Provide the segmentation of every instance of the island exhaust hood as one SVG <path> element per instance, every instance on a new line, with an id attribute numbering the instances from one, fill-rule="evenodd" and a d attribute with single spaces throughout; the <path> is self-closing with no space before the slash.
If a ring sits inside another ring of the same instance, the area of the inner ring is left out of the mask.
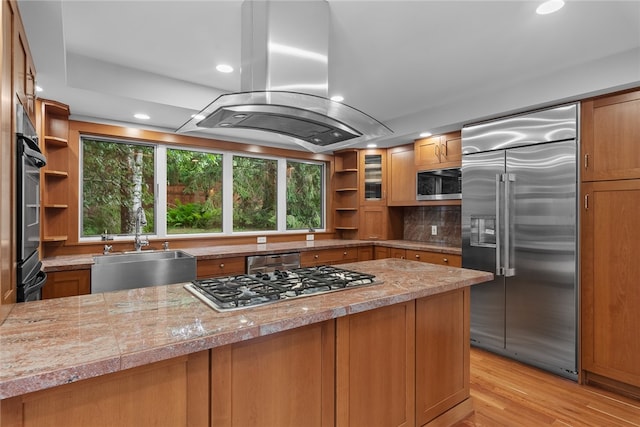
<path id="1" fill-rule="evenodd" d="M 217 135 L 236 135 L 240 138 L 245 131 L 262 131 L 251 133 L 253 140 L 266 132 L 273 133 L 312 152 L 330 151 L 389 135 L 393 132 L 374 118 L 350 106 L 327 98 L 328 84 L 329 6 L 325 0 L 278 2 L 244 0 L 242 7 L 242 47 L 241 92 L 221 95 L 177 130 L 177 132 L 204 132 Z"/>

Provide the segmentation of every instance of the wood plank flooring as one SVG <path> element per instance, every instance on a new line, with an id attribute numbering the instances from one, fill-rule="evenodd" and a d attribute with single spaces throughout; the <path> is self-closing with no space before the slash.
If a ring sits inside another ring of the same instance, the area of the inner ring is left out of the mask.
<path id="1" fill-rule="evenodd" d="M 640 401 L 622 396 L 589 386 L 582 386 L 577 383 L 532 367 L 471 347 L 471 393 L 475 413 L 454 427 L 546 426 L 601 427 L 640 427 Z"/>

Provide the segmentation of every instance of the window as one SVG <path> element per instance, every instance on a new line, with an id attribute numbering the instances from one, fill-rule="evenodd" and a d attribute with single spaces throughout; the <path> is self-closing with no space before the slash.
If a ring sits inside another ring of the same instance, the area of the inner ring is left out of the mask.
<path id="1" fill-rule="evenodd" d="M 166 155 L 167 173 L 166 212 L 167 234 L 209 233 L 222 231 L 222 155 L 202 152 L 174 149 L 167 149 Z"/>
<path id="2" fill-rule="evenodd" d="M 294 161 L 287 161 L 286 175 L 287 177 L 287 209 L 286 226 L 287 230 L 316 229 L 323 228 L 323 214 L 324 168 L 322 164 L 314 163 L 306 163 Z"/>
<path id="3" fill-rule="evenodd" d="M 155 161 L 154 163 L 154 147 L 138 144 L 124 143 L 86 138 L 82 139 L 82 216 L 81 227 L 83 237 L 96 236 L 106 233 L 120 235 L 127 235 L 135 233 L 135 215 L 138 208 L 142 205 L 146 218 L 146 224 L 141 231 L 152 234 L 155 230 L 154 215 Z"/>
<path id="4" fill-rule="evenodd" d="M 233 231 L 264 231 L 277 229 L 277 160 L 272 160 L 238 156 L 233 156 Z"/>
<path id="5" fill-rule="evenodd" d="M 254 233 L 318 230 L 325 228 L 326 166 L 323 162 L 304 161 L 281 158 L 266 158 L 235 153 L 217 153 L 198 148 L 187 148 L 158 144 L 123 141 L 92 136 L 81 136 L 81 209 L 80 234 L 82 238 L 95 239 L 106 233 L 126 240 L 135 233 L 135 214 L 141 206 L 147 221 L 140 232 L 161 238 L 167 236 Z"/>

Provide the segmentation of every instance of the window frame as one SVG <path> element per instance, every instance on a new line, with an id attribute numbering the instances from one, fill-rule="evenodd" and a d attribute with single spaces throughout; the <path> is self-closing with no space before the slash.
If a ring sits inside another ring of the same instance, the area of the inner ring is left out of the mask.
<path id="1" fill-rule="evenodd" d="M 146 236 L 151 237 L 157 237 L 158 223 L 158 192 L 158 152 L 159 144 L 155 144 L 147 141 L 108 137 L 105 137 L 92 134 L 80 134 L 78 171 L 79 181 L 78 222 L 78 242 L 101 241 L 102 236 L 83 236 L 83 230 L 84 214 L 83 210 L 84 202 L 84 139 L 96 140 L 96 141 L 130 145 L 137 145 L 149 147 L 153 148 L 154 166 L 154 203 L 153 207 L 154 223 L 155 229 L 153 233 L 142 233 Z M 134 235 L 124 234 L 111 235 L 115 241 L 126 241 L 132 238 Z"/>
<path id="2" fill-rule="evenodd" d="M 195 146 L 170 144 L 133 138 L 101 136 L 89 133 L 80 133 L 79 156 L 79 190 L 80 198 L 78 202 L 78 242 L 92 242 L 101 241 L 101 236 L 83 236 L 83 191 L 84 139 L 92 139 L 106 142 L 148 146 L 154 148 L 154 207 L 155 229 L 154 233 L 145 233 L 149 238 L 158 239 L 190 239 L 223 237 L 262 236 L 284 234 L 299 234 L 309 231 L 304 229 L 294 229 L 290 230 L 286 229 L 287 199 L 286 170 L 288 161 L 320 165 L 322 169 L 322 197 L 321 204 L 322 228 L 314 229 L 314 233 L 327 231 L 328 211 L 327 199 L 329 192 L 329 161 L 305 159 L 290 157 L 284 157 L 273 155 Z M 166 166 L 168 149 L 190 151 L 221 155 L 223 167 L 222 180 L 222 232 L 200 233 L 167 234 L 166 216 L 167 212 L 166 204 L 167 196 L 167 170 Z M 276 230 L 250 231 L 233 231 L 233 156 L 246 157 L 277 161 L 277 183 Z M 134 235 L 114 235 L 113 240 L 118 241 L 130 241 Z"/>

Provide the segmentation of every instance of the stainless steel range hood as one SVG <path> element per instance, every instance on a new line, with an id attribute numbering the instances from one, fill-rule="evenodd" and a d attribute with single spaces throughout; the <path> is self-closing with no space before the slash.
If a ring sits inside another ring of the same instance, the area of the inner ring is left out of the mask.
<path id="1" fill-rule="evenodd" d="M 242 51 L 241 92 L 226 94 L 219 97 L 179 128 L 176 132 L 206 132 L 220 136 L 236 134 L 241 137 L 243 131 L 262 131 L 253 133 L 253 139 L 265 132 L 275 133 L 286 140 L 313 152 L 331 151 L 366 141 L 390 135 L 392 131 L 374 118 L 350 106 L 327 99 L 328 85 L 329 8 L 325 0 L 291 1 L 279 1 L 275 2 L 246 0 L 242 6 Z"/>

